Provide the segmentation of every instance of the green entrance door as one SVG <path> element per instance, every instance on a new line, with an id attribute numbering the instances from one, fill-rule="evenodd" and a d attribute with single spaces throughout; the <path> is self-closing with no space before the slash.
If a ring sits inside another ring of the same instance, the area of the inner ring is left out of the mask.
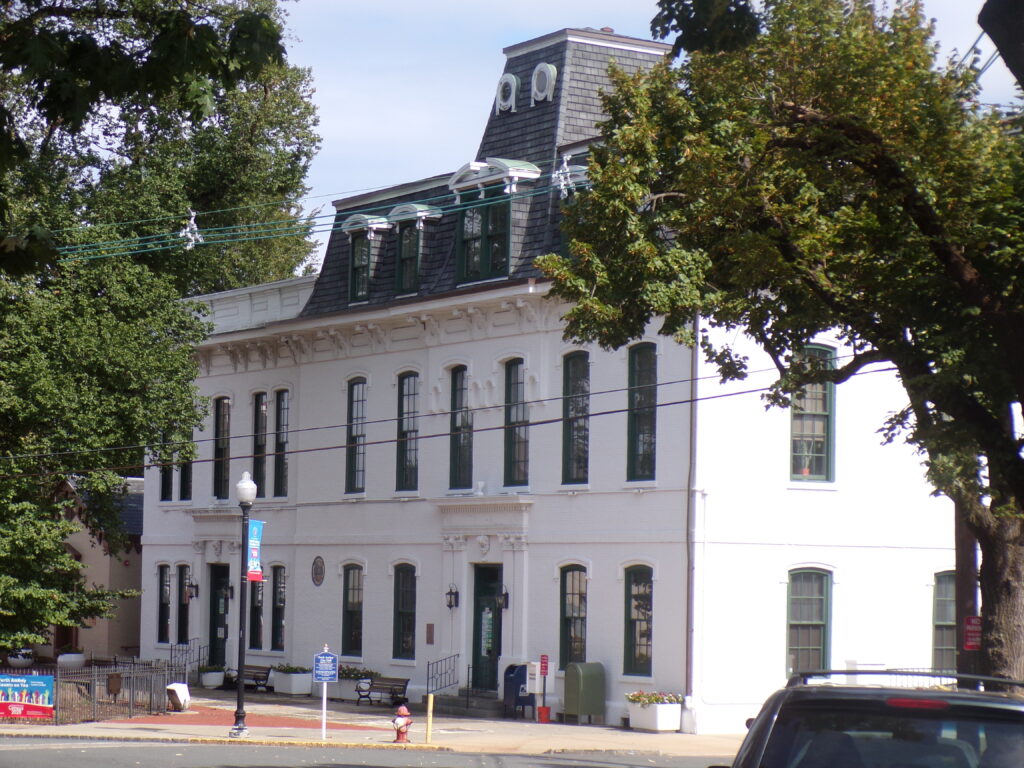
<path id="1" fill-rule="evenodd" d="M 230 570 L 228 565 L 210 565 L 209 641 L 209 665 L 226 665 L 226 647 L 228 631 L 227 625 Z"/>
<path id="2" fill-rule="evenodd" d="M 479 565 L 475 565 L 474 583 L 473 667 L 472 687 L 479 690 L 497 690 L 498 674 L 498 659 L 501 654 L 502 607 L 501 603 L 502 569 L 500 565 Z"/>

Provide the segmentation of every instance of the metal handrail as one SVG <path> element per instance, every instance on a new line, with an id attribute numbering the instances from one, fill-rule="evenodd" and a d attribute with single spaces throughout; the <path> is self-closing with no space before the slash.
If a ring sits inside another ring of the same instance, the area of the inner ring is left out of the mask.
<path id="1" fill-rule="evenodd" d="M 431 694 L 459 683 L 458 674 L 458 666 L 459 654 L 455 654 L 433 662 L 428 662 L 427 669 L 427 693 Z"/>

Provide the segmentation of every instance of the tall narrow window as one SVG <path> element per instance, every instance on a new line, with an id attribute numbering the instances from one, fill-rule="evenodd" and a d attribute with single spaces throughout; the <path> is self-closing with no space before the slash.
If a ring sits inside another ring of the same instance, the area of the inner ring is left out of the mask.
<path id="1" fill-rule="evenodd" d="M 160 501 L 171 501 L 173 498 L 173 466 L 169 463 L 162 462 L 159 469 L 160 485 Z"/>
<path id="2" fill-rule="evenodd" d="M 396 490 L 416 490 L 418 482 L 418 375 L 414 373 L 406 373 L 399 376 L 398 383 L 398 395 L 396 469 Z"/>
<path id="3" fill-rule="evenodd" d="M 362 656 L 363 584 L 363 568 L 357 565 L 347 565 L 344 569 L 342 631 L 342 654 L 352 656 Z"/>
<path id="4" fill-rule="evenodd" d="M 933 638 L 933 669 L 937 671 L 956 671 L 956 622 L 955 599 L 955 572 L 951 571 L 935 574 L 933 618 L 934 623 Z"/>
<path id="5" fill-rule="evenodd" d="M 627 457 L 627 481 L 655 479 L 656 424 L 657 418 L 657 374 L 656 351 L 654 344 L 646 343 L 630 347 L 628 361 L 628 378 L 629 382 L 627 430 L 628 434 Z"/>
<path id="6" fill-rule="evenodd" d="M 565 566 L 561 571 L 560 669 L 565 669 L 569 663 L 586 661 L 587 576 L 586 569 L 578 565 Z"/>
<path id="7" fill-rule="evenodd" d="M 474 203 L 462 211 L 459 234 L 459 279 L 470 281 L 506 276 L 508 271 L 510 203 L 504 196 L 503 187 L 499 186 L 486 191 L 485 204 Z"/>
<path id="8" fill-rule="evenodd" d="M 819 570 L 794 570 L 789 573 L 787 657 L 787 674 L 828 669 L 830 661 L 829 644 L 831 573 Z"/>
<path id="9" fill-rule="evenodd" d="M 263 392 L 254 393 L 253 402 L 253 411 L 252 478 L 257 487 L 257 497 L 264 497 L 266 489 L 266 460 L 267 438 L 267 394 Z"/>
<path id="10" fill-rule="evenodd" d="M 273 566 L 272 571 L 272 578 L 273 600 L 271 615 L 271 650 L 278 651 L 285 649 L 285 621 L 286 585 L 285 570 L 284 566 Z"/>
<path id="11" fill-rule="evenodd" d="M 416 221 L 402 223 L 399 227 L 398 235 L 397 274 L 397 293 L 409 293 L 417 290 L 420 248 L 420 223 Z"/>
<path id="12" fill-rule="evenodd" d="M 263 649 L 264 617 L 263 613 L 264 595 L 264 582 L 251 582 L 249 593 L 250 604 L 249 609 L 249 631 L 248 648 L 256 650 Z"/>
<path id="13" fill-rule="evenodd" d="M 525 368 L 523 359 L 515 359 L 505 363 L 505 391 L 504 486 L 526 485 L 528 481 L 529 463 L 529 408 L 526 402 L 525 387 Z"/>
<path id="14" fill-rule="evenodd" d="M 159 597 L 158 610 L 157 643 L 170 643 L 171 591 L 170 565 L 159 565 L 158 570 L 158 593 Z"/>
<path id="15" fill-rule="evenodd" d="M 646 566 L 633 566 L 625 570 L 626 610 L 625 617 L 624 674 L 650 676 L 652 672 L 653 640 L 653 570 Z"/>
<path id="16" fill-rule="evenodd" d="M 801 395 L 793 398 L 791 413 L 791 476 L 793 480 L 824 481 L 833 481 L 834 411 L 835 384 L 828 382 L 807 384 Z M 822 347 L 809 347 L 802 353 L 825 367 L 833 367 L 834 350 Z"/>
<path id="17" fill-rule="evenodd" d="M 185 461 L 179 464 L 179 500 L 184 501 L 192 499 L 192 468 L 193 466 L 191 461 Z"/>
<path id="18" fill-rule="evenodd" d="M 416 575 L 414 566 L 406 564 L 395 566 L 394 573 L 394 616 L 393 639 L 393 658 L 404 659 L 415 659 L 415 649 Z"/>
<path id="19" fill-rule="evenodd" d="M 450 446 L 450 489 L 463 489 L 472 487 L 473 459 L 473 424 L 472 413 L 469 407 L 468 388 L 468 375 L 466 366 L 457 366 L 451 370 Z"/>
<path id="20" fill-rule="evenodd" d="M 563 361 L 563 447 L 562 482 L 567 484 L 588 482 L 589 448 L 589 360 L 586 352 L 576 352 L 566 356 Z"/>
<path id="21" fill-rule="evenodd" d="M 275 391 L 275 419 L 274 486 L 274 496 L 283 497 L 288 495 L 288 453 L 290 392 L 286 389 Z"/>
<path id="22" fill-rule="evenodd" d="M 227 499 L 229 495 L 230 434 L 230 399 L 226 397 L 219 397 L 214 400 L 214 441 L 213 494 L 216 499 Z"/>
<path id="23" fill-rule="evenodd" d="M 188 586 L 191 580 L 189 565 L 178 565 L 177 570 L 177 632 L 176 643 L 181 644 L 186 644 L 190 641 L 189 632 L 189 597 Z"/>
<path id="24" fill-rule="evenodd" d="M 350 301 L 366 300 L 368 296 L 371 265 L 371 256 L 372 242 L 368 233 L 363 232 L 351 235 L 350 287 Z"/>
<path id="25" fill-rule="evenodd" d="M 345 489 L 347 493 L 361 492 L 365 490 L 365 447 L 366 436 L 365 432 L 366 410 L 366 379 L 358 378 L 350 381 L 348 387 L 348 403 Z"/>

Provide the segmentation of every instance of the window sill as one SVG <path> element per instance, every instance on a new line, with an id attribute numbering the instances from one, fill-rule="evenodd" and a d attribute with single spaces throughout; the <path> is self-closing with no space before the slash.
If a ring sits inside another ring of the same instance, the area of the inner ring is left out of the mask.
<path id="1" fill-rule="evenodd" d="M 790 480 L 786 487 L 788 490 L 818 492 L 835 492 L 838 490 L 835 481 L 817 480 L 800 481 L 796 480 Z"/>
<path id="2" fill-rule="evenodd" d="M 348 502 L 355 502 L 367 499 L 366 498 L 366 491 L 359 491 L 357 492 L 346 492 L 342 499 L 343 501 Z"/>
<path id="3" fill-rule="evenodd" d="M 626 481 L 623 487 L 624 490 L 631 490 L 638 493 L 641 493 L 647 490 L 656 490 L 658 487 L 657 481 L 653 480 L 639 480 L 635 481 Z"/>
<path id="4" fill-rule="evenodd" d="M 494 283 L 509 280 L 508 275 L 498 275 L 500 276 L 479 277 L 481 278 L 468 279 L 464 277 L 460 277 L 457 282 L 458 285 L 476 285 L 486 283 Z"/>
<path id="5" fill-rule="evenodd" d="M 590 492 L 590 487 L 589 483 L 581 483 L 579 484 L 562 484 L 556 489 L 557 493 L 572 496 L 578 493 Z"/>
<path id="6" fill-rule="evenodd" d="M 393 494 L 393 498 L 397 500 L 406 501 L 422 499 L 419 490 L 411 490 L 409 491 L 395 491 Z"/>
<path id="7" fill-rule="evenodd" d="M 399 666 L 416 667 L 416 659 L 399 659 L 393 658 L 391 663 L 395 666 Z"/>

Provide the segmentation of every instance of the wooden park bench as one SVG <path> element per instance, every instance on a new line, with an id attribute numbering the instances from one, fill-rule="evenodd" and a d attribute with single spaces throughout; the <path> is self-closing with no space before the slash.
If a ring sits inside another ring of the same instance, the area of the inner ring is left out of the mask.
<path id="1" fill-rule="evenodd" d="M 396 706 L 407 702 L 406 692 L 409 682 L 409 678 L 385 677 L 377 677 L 372 679 L 368 687 L 362 690 L 357 687 L 358 698 L 356 702 L 357 706 L 364 700 L 370 703 L 374 702 L 383 703 L 388 696 L 392 706 Z"/>
<path id="2" fill-rule="evenodd" d="M 243 682 L 251 681 L 256 689 L 262 688 L 267 690 L 270 671 L 270 667 L 245 664 L 241 674 Z"/>

